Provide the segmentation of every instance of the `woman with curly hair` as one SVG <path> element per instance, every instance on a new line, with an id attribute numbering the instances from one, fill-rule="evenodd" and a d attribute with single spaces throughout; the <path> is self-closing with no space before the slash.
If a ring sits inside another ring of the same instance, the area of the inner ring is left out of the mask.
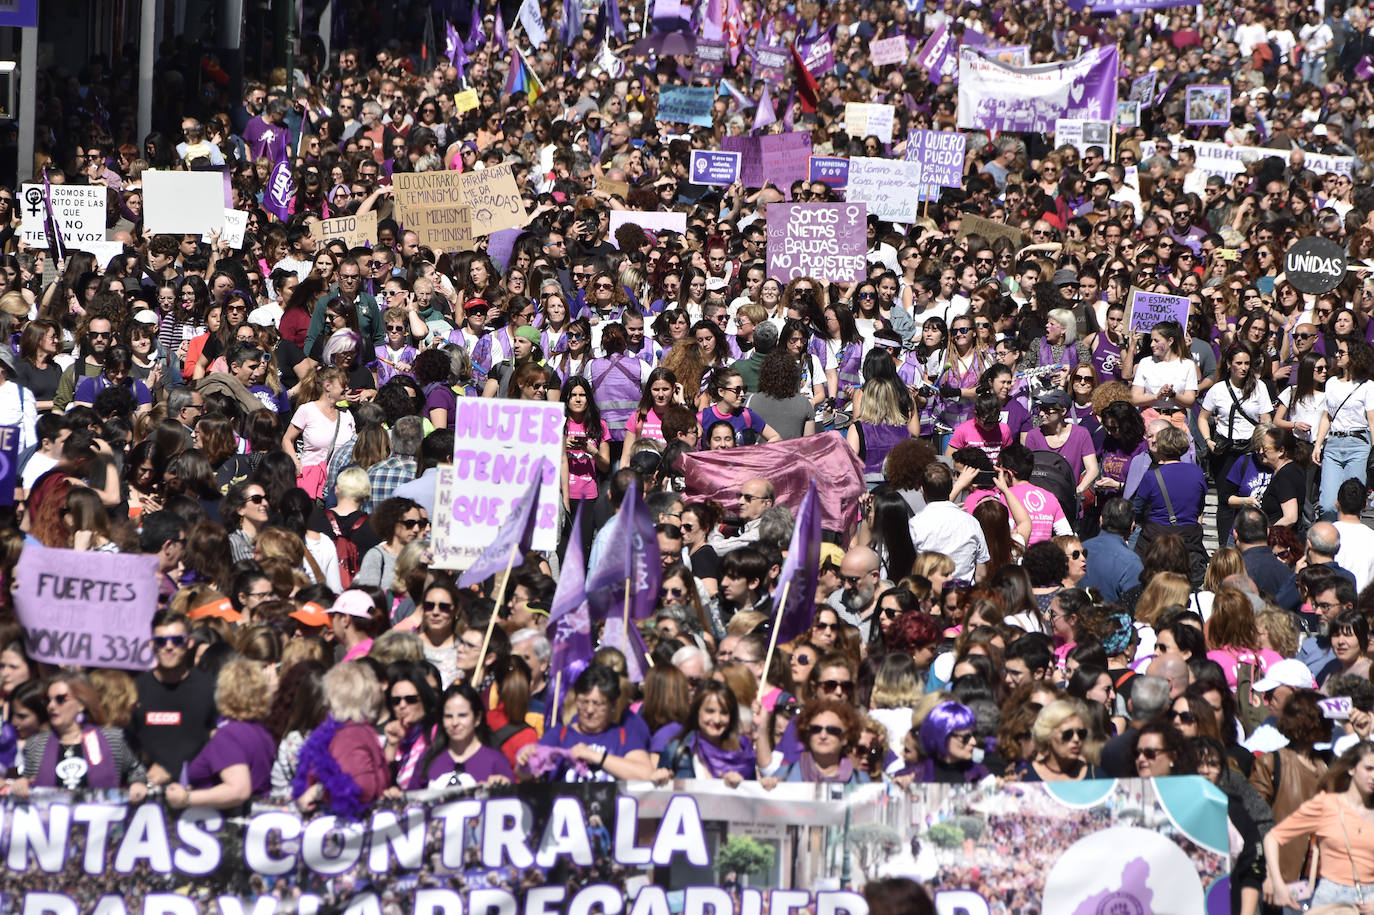
<path id="1" fill-rule="evenodd" d="M 817 698 L 805 703 L 796 720 L 796 734 L 802 742 L 803 750 L 798 760 L 783 767 L 777 774 L 760 780 L 764 787 L 771 788 L 781 781 L 792 782 L 854 784 L 865 784 L 871 781 L 867 772 L 855 766 L 849 752 L 858 742 L 862 725 L 858 712 L 850 702 L 832 698 Z"/>
<path id="2" fill-rule="evenodd" d="M 1018 769 L 1021 781 L 1030 782 L 1074 781 L 1107 777 L 1106 773 L 1096 765 L 1086 760 L 1083 755 L 1083 747 L 1089 736 L 1086 710 L 1077 699 L 1059 699 L 1042 708 L 1032 724 L 1031 735 L 1035 748 L 1033 756 Z"/>
<path id="3" fill-rule="evenodd" d="M 766 425 L 776 429 L 782 441 L 815 434 L 815 420 L 810 397 L 798 392 L 801 381 L 801 374 L 796 359 L 787 351 L 776 349 L 765 358 L 759 370 L 757 391 L 749 395 L 745 402 L 746 407 L 759 413 Z"/>
<path id="4" fill-rule="evenodd" d="M 193 806 L 229 810 L 239 809 L 252 798 L 266 795 L 270 789 L 271 772 L 277 749 L 275 740 L 263 722 L 271 712 L 273 695 L 272 684 L 261 666 L 252 660 L 240 658 L 230 661 L 220 670 L 214 697 L 221 722 L 208 742 L 186 767 L 187 784 L 175 782 L 165 788 L 167 805 L 175 810 Z"/>

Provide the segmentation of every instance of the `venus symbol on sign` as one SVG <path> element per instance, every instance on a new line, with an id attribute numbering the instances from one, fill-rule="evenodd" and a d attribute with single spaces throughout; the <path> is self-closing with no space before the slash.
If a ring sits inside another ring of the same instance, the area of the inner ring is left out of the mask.
<path id="1" fill-rule="evenodd" d="M 696 165 L 696 170 L 699 174 L 705 172 L 707 165 L 706 161 L 704 159 L 698 158 Z"/>
<path id="2" fill-rule="evenodd" d="M 44 198 L 43 193 L 40 189 L 35 187 L 28 190 L 25 195 L 25 199 L 28 211 L 31 216 L 37 216 L 42 212 Z"/>

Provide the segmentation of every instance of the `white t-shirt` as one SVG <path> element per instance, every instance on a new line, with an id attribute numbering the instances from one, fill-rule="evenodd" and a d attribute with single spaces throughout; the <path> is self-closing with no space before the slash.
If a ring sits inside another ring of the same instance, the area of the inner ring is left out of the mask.
<path id="1" fill-rule="evenodd" d="M 1317 392 L 1298 400 L 1295 386 L 1287 389 L 1285 401 L 1287 408 L 1286 420 L 1295 423 L 1306 423 L 1310 430 L 1302 434 L 1294 430 L 1295 436 L 1302 440 L 1311 442 L 1318 426 L 1325 402 L 1323 392 Z"/>
<path id="2" fill-rule="evenodd" d="M 1176 359 L 1165 362 L 1158 362 L 1151 356 L 1138 362 L 1132 384 L 1142 387 L 1148 393 L 1154 395 L 1167 385 L 1172 385 L 1175 392 L 1196 391 L 1198 387 L 1197 370 L 1196 363 L 1190 359 L 1180 360 Z M 1162 399 L 1162 404 L 1177 406 L 1177 402 L 1172 398 Z"/>
<path id="3" fill-rule="evenodd" d="M 1211 427 L 1214 437 L 1222 437 L 1237 441 L 1248 441 L 1255 431 L 1255 426 L 1251 419 L 1257 420 L 1264 414 L 1273 413 L 1273 404 L 1265 385 L 1257 383 L 1250 395 L 1244 396 L 1226 381 L 1211 386 L 1204 398 L 1202 407 L 1212 415 Z"/>
<path id="4" fill-rule="evenodd" d="M 1328 381 L 1325 390 L 1325 411 L 1330 418 L 1329 432 L 1355 432 L 1370 429 L 1366 413 L 1374 408 L 1374 383 L 1367 382 L 1355 382 L 1333 379 Z"/>
<path id="5" fill-rule="evenodd" d="M 1340 534 L 1340 547 L 1335 557 L 1335 563 L 1353 574 L 1356 580 L 1357 590 L 1361 592 L 1374 578 L 1374 530 L 1361 523 L 1337 521 L 1333 523 Z"/>

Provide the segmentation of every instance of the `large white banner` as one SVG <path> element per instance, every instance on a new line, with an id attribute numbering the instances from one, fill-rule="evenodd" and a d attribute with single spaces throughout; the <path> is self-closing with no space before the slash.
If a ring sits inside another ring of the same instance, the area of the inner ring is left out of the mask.
<path id="1" fill-rule="evenodd" d="M 1069 118 L 1109 121 L 1116 115 L 1118 52 L 1115 45 L 1093 49 L 1073 61 L 1024 67 L 1012 66 L 999 60 L 994 52 L 965 45 L 959 50 L 958 105 L 958 128 L 968 129 L 1050 133 L 1054 128 L 1056 119 Z"/>
<path id="2" fill-rule="evenodd" d="M 1205 174 L 1230 178 L 1245 171 L 1247 164 L 1270 157 L 1281 158 L 1286 164 L 1291 151 L 1286 149 L 1240 146 L 1233 146 L 1220 142 L 1193 142 L 1182 145 L 1190 146 L 1196 154 L 1196 168 Z M 1353 174 L 1354 158 L 1349 156 L 1338 156 L 1308 152 L 1304 152 L 1305 167 L 1319 176 L 1329 172 L 1349 176 Z M 1141 161 L 1155 155 L 1155 141 L 1141 141 Z"/>

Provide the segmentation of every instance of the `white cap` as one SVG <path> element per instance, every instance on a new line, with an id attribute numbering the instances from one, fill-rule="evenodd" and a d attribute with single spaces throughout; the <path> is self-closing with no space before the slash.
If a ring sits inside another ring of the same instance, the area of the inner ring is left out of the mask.
<path id="1" fill-rule="evenodd" d="M 1317 684 L 1313 675 L 1306 665 L 1296 659 L 1289 658 L 1278 661 L 1270 666 L 1263 677 L 1253 683 L 1252 690 L 1258 693 L 1269 692 L 1281 686 L 1288 686 L 1295 689 L 1303 689 L 1316 690 Z"/>
<path id="2" fill-rule="evenodd" d="M 1328 136 L 1328 130 L 1325 124 L 1317 124 L 1312 129 L 1313 136 Z"/>
<path id="3" fill-rule="evenodd" d="M 157 314 L 153 310 L 145 308 L 138 311 L 133 314 L 133 320 L 141 324 L 145 324 L 155 326 L 159 325 L 159 319 Z"/>

